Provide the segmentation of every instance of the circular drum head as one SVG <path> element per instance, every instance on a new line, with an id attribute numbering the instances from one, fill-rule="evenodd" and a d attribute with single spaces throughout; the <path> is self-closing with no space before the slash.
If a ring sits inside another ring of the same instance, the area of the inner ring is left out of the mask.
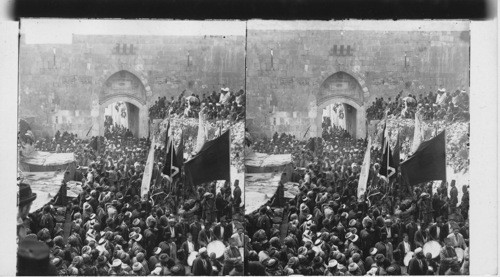
<path id="1" fill-rule="evenodd" d="M 407 266 L 408 266 L 411 259 L 413 258 L 414 252 L 409 252 L 405 255 L 404 260 L 404 265 Z"/>
<path id="2" fill-rule="evenodd" d="M 198 255 L 198 252 L 194 251 L 192 251 L 187 260 L 188 265 L 191 266 L 192 266 L 194 261 Z"/>
<path id="3" fill-rule="evenodd" d="M 221 258 L 223 256 L 225 247 L 224 243 L 221 241 L 216 240 L 211 242 L 207 245 L 207 251 L 210 256 L 211 253 L 215 253 L 217 259 Z"/>
<path id="4" fill-rule="evenodd" d="M 440 252 L 441 246 L 438 241 L 430 241 L 426 243 L 425 243 L 423 247 L 423 251 L 424 255 L 427 255 L 427 253 L 431 253 L 433 259 L 438 257 Z"/>

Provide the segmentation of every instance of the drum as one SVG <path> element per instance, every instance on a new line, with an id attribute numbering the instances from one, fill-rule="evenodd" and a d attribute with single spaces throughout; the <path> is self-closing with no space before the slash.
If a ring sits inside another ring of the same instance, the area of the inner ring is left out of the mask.
<path id="1" fill-rule="evenodd" d="M 411 251 L 407 253 L 404 258 L 404 265 L 407 266 L 408 266 L 410 261 L 413 257 L 414 256 L 414 252 L 411 252 Z"/>
<path id="2" fill-rule="evenodd" d="M 425 243 L 423 247 L 423 251 L 424 255 L 427 255 L 427 253 L 431 253 L 433 259 L 437 258 L 438 257 L 440 252 L 441 246 L 438 241 L 430 241 L 426 243 Z"/>
<path id="3" fill-rule="evenodd" d="M 222 257 L 224 253 L 225 247 L 224 243 L 221 241 L 217 240 L 210 242 L 207 246 L 207 252 L 210 256 L 211 253 L 215 253 L 217 259 L 221 258 Z"/>
<path id="4" fill-rule="evenodd" d="M 192 266 L 194 261 L 198 255 L 198 252 L 194 251 L 193 252 L 192 251 L 188 257 L 187 262 L 189 266 Z"/>
<path id="5" fill-rule="evenodd" d="M 464 251 L 462 248 L 455 248 L 455 251 L 457 255 L 458 261 L 461 263 L 463 261 L 465 252 Z"/>
<path id="6" fill-rule="evenodd" d="M 266 252 L 262 251 L 261 250 L 258 254 L 259 259 L 259 263 L 260 261 L 261 263 L 266 260 L 270 258 L 270 257 Z"/>

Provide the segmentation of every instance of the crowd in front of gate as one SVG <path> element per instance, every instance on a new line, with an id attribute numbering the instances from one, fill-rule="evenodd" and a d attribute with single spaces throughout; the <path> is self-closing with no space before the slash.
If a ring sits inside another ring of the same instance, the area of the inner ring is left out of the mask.
<path id="1" fill-rule="evenodd" d="M 468 185 L 457 188 L 454 180 L 449 184 L 444 182 L 433 192 L 431 183 L 424 183 L 411 188 L 402 185 L 400 173 L 390 178 L 379 173 L 381 150 L 371 149 L 372 158 L 366 193 L 357 198 L 357 186 L 367 141 L 353 139 L 344 130 L 335 129 L 319 143 L 320 139 L 300 141 L 293 136 L 285 134 L 275 134 L 272 139 L 259 139 L 252 144 L 256 152 L 275 153 L 290 153 L 293 157 L 294 170 L 289 179 L 299 185 L 299 192 L 293 200 L 284 199 L 284 182 L 280 181 L 275 196 L 258 211 L 248 216 L 248 233 L 252 241 L 246 246 L 249 252 L 244 269 L 248 275 L 266 275 L 270 276 L 291 275 L 417 275 L 469 275 L 469 236 L 468 213 L 469 208 Z M 458 189 L 462 189 L 463 195 L 459 204 Z"/>
<path id="2" fill-rule="evenodd" d="M 161 174 L 165 159 L 165 149 L 158 149 L 152 173 L 151 189 L 147 198 L 140 198 L 141 187 L 149 146 L 148 140 L 127 136 L 123 129 L 110 129 L 106 137 L 93 138 L 89 142 L 78 139 L 76 135 L 58 132 L 53 140 L 41 140 L 36 144 L 37 150 L 74 152 L 77 160 L 77 167 L 74 180 L 81 181 L 82 193 L 76 198 L 68 198 L 68 204 L 61 206 L 53 200 L 40 210 L 30 212 L 29 207 L 36 195 L 32 195 L 31 189 L 20 180 L 18 227 L 18 237 L 23 247 L 35 252 L 44 247 L 48 247 L 47 262 L 50 266 L 39 273 L 40 267 L 30 266 L 18 268 L 19 274 L 37 275 L 42 274 L 70 276 L 109 275 L 129 276 L 168 275 L 176 276 L 187 275 L 209 276 L 216 275 L 243 275 L 243 246 L 246 239 L 244 232 L 244 218 L 240 217 L 241 191 L 237 180 L 232 190 L 230 182 L 218 189 L 215 182 L 207 183 L 197 188 L 185 188 L 182 178 L 168 178 Z M 21 255 L 20 260 L 26 259 L 32 262 L 34 258 Z"/>
<path id="3" fill-rule="evenodd" d="M 450 122 L 468 120 L 470 119 L 469 108 L 469 93 L 464 90 L 457 90 L 451 93 L 446 91 L 446 89 L 439 89 L 436 94 L 431 91 L 426 95 L 418 94 L 418 96 L 410 94 L 406 97 L 402 97 L 402 92 L 398 93 L 393 101 L 390 97 L 386 100 L 382 97 L 376 99 L 366 111 L 368 120 L 379 120 L 384 118 L 385 113 L 403 118 L 414 118 L 416 112 L 422 115 L 424 120 L 444 120 Z"/>
<path id="4" fill-rule="evenodd" d="M 201 96 L 197 94 L 186 95 L 186 91 L 182 91 L 176 99 L 172 96 L 170 100 L 165 97 L 158 97 L 158 100 L 149 108 L 149 117 L 152 119 L 162 119 L 167 117 L 176 117 L 197 118 L 200 110 L 205 106 L 208 120 L 214 119 L 218 120 L 227 119 L 234 121 L 245 119 L 245 90 L 233 91 L 226 87 L 227 88 L 221 88 L 220 92 L 214 91 L 210 94 L 203 93 Z"/>

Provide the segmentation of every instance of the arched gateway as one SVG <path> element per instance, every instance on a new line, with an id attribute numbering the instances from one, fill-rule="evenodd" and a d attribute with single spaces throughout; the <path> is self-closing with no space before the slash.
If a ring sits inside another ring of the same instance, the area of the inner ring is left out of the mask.
<path id="1" fill-rule="evenodd" d="M 146 91 L 144 85 L 137 76 L 128 71 L 123 70 L 113 74 L 105 81 L 99 94 L 99 135 L 104 135 L 104 126 L 106 110 L 111 104 L 118 103 L 119 105 L 110 107 L 122 107 L 120 113 L 126 120 L 125 126 L 130 129 L 134 136 L 139 137 L 147 137 L 148 133 L 148 109 L 146 103 Z"/>
<path id="2" fill-rule="evenodd" d="M 364 105 L 363 89 L 358 81 L 351 75 L 343 71 L 339 71 L 327 78 L 322 84 L 316 96 L 316 135 L 321 137 L 322 123 L 325 111 L 332 111 L 332 106 L 336 105 L 336 111 L 342 111 L 338 119 L 342 121 L 341 126 L 346 129 L 349 133 L 357 138 L 366 138 L 366 113 Z"/>

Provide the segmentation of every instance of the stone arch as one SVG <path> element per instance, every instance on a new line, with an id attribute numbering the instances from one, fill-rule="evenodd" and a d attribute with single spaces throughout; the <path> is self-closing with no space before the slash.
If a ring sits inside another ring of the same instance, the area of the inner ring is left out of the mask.
<path id="1" fill-rule="evenodd" d="M 364 106 L 364 99 L 368 91 L 366 86 L 362 86 L 360 81 L 346 71 L 339 71 L 327 77 L 321 84 L 316 94 L 315 109 L 316 114 L 313 132 L 314 136 L 321 136 L 322 130 L 322 117 L 323 109 L 332 104 L 337 103 L 347 104 L 355 109 L 355 134 L 356 138 L 366 138 L 366 110 Z"/>
<path id="2" fill-rule="evenodd" d="M 124 71 L 136 76 L 139 79 L 143 85 L 145 89 L 147 96 L 151 96 L 152 93 L 151 88 L 148 81 L 148 77 L 147 73 L 142 70 L 141 69 L 126 65 L 122 66 L 114 66 L 111 70 L 107 70 L 107 74 L 104 75 L 102 79 L 103 83 L 110 79 L 110 77 L 114 75 L 119 72 Z"/>
<path id="3" fill-rule="evenodd" d="M 329 78 L 330 77 L 336 74 L 341 72 L 347 74 L 351 76 L 356 80 L 357 80 L 364 94 L 364 98 L 368 98 L 370 95 L 370 93 L 367 86 L 366 85 L 366 81 L 365 83 L 366 76 L 357 70 L 353 70 L 346 68 L 341 68 L 343 69 L 338 70 L 333 73 L 329 75 L 326 75 L 322 74 L 323 77 L 327 76 L 323 81 L 323 82 Z M 356 69 L 356 66 L 353 68 Z"/>
<path id="4" fill-rule="evenodd" d="M 112 74 L 104 80 L 99 93 L 99 103 L 103 103 L 108 99 L 117 96 L 127 96 L 136 100 L 143 105 L 147 103 L 146 88 L 140 78 L 135 74 L 129 71 L 125 70 L 121 70 Z"/>
<path id="5" fill-rule="evenodd" d="M 130 125 L 134 127 L 132 131 L 136 137 L 146 137 L 148 129 L 148 113 L 146 89 L 141 79 L 131 72 L 126 70 L 121 70 L 108 76 L 104 81 L 101 87 L 98 98 L 98 109 L 97 124 L 99 127 L 99 135 L 104 135 L 104 118 L 105 108 L 109 105 L 115 102 L 121 101 L 130 104 L 126 106 L 132 108 L 133 113 L 128 115 L 133 117 Z"/>

